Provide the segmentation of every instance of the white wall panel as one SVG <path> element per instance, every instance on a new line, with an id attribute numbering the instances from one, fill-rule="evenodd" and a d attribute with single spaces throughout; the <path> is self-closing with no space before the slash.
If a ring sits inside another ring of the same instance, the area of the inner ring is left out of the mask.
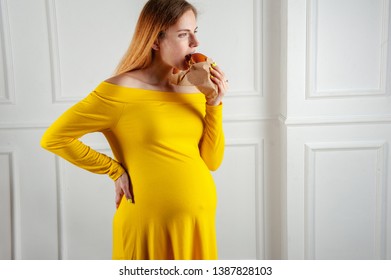
<path id="1" fill-rule="evenodd" d="M 12 52 L 10 38 L 8 7 L 6 0 L 0 0 L 0 104 L 12 104 L 15 102 L 14 89 L 13 71 L 12 60 Z"/>
<path id="2" fill-rule="evenodd" d="M 308 61 L 307 77 L 308 81 L 307 97 L 325 97 L 373 95 L 386 95 L 386 88 L 388 52 L 389 0 L 362 0 L 358 1 L 348 0 L 339 1 L 333 0 L 314 0 L 308 2 L 307 15 L 308 45 L 307 43 Z"/>
<path id="3" fill-rule="evenodd" d="M 47 31 L 44 2 L 43 0 L 33 1 L 22 1 L 2 0 L 6 5 L 1 7 L 3 14 L 6 10 L 8 26 L 4 29 L 9 31 L 5 41 L 7 56 L 7 81 L 11 99 L 14 98 L 14 104 L 2 104 L 0 112 L 0 119 L 1 123 L 8 123 L 12 127 L 14 123 L 24 124 L 28 123 L 32 126 L 36 126 L 36 122 L 42 122 L 48 119 L 51 115 L 47 109 L 45 101 L 45 94 L 50 94 L 50 85 Z M 54 112 L 58 112 L 59 108 L 55 108 Z"/>
<path id="4" fill-rule="evenodd" d="M 287 132 L 286 159 L 287 171 L 286 186 L 283 190 L 282 197 L 286 197 L 286 208 L 282 219 L 286 221 L 286 252 L 285 257 L 291 259 L 389 259 L 391 251 L 388 243 L 391 237 L 388 233 L 391 221 L 389 207 L 391 203 L 390 194 L 391 185 L 389 180 L 391 155 L 388 147 L 391 142 L 391 134 L 390 125 L 380 124 L 370 124 L 350 125 L 342 124 L 340 125 L 318 125 L 288 126 Z"/>
<path id="5" fill-rule="evenodd" d="M 259 120 L 275 114 L 277 96 L 272 90 L 272 83 L 274 75 L 268 76 L 274 72 L 275 61 L 269 61 L 279 55 L 275 46 L 271 47 L 265 43 L 265 36 L 270 36 L 273 40 L 267 37 L 269 44 L 278 38 L 278 34 L 264 30 L 274 25 L 277 17 L 270 17 L 277 2 L 255 0 L 239 1 L 225 1 L 221 0 L 215 1 L 196 0 L 192 1 L 199 10 L 198 24 L 199 28 L 198 36 L 200 43 L 198 50 L 212 57 L 224 71 L 229 81 L 229 90 L 225 98 L 225 117 L 231 119 L 250 117 Z M 241 20 L 232 20 L 239 17 Z M 274 57 L 272 51 L 276 52 Z M 269 71 L 264 71 L 265 67 Z"/>
<path id="6" fill-rule="evenodd" d="M 286 27 L 286 42 L 284 42 L 286 50 L 286 91 L 282 93 L 287 106 L 287 121 L 291 123 L 305 122 L 309 119 L 315 117 L 322 122 L 330 117 L 341 120 L 347 117 L 369 118 L 377 117 L 378 121 L 383 121 L 391 114 L 389 105 L 391 101 L 390 88 L 390 47 L 388 34 L 391 22 L 389 18 L 390 12 L 389 0 L 381 0 L 371 1 L 367 0 L 357 1 L 298 0 L 292 1 L 281 0 L 286 2 L 286 16 L 288 20 Z"/>
<path id="7" fill-rule="evenodd" d="M 109 77 L 129 44 L 138 15 L 146 0 L 84 1 L 35 0 L 0 0 L 1 15 L 0 40 L 0 146 L 14 145 L 18 151 L 16 160 L 17 176 L 14 232 L 12 236 L 14 244 L 13 258 L 23 259 L 109 259 L 111 255 L 111 227 L 112 215 L 115 210 L 113 184 L 107 177 L 92 174 L 71 165 L 40 148 L 39 141 L 45 129 L 54 119 L 75 102 L 88 94 L 101 81 Z M 219 192 L 218 237 L 221 258 L 279 258 L 279 203 L 278 142 L 275 123 L 276 110 L 278 106 L 279 72 L 278 58 L 279 54 L 279 1 L 265 0 L 225 1 L 190 0 L 199 10 L 199 37 L 201 44 L 198 50 L 211 56 L 225 71 L 229 80 L 230 90 L 225 98 L 224 125 L 226 129 L 227 149 L 226 157 L 220 170 L 214 174 Z M 105 139 L 93 136 L 87 140 L 102 151 L 109 153 Z"/>
<path id="8" fill-rule="evenodd" d="M 390 155 L 387 147 L 391 141 L 390 127 L 391 105 L 390 85 L 391 77 L 389 32 L 390 22 L 390 0 L 341 0 L 281 0 L 282 30 L 281 49 L 282 69 L 281 106 L 282 162 L 286 174 L 282 174 L 283 185 L 281 194 L 283 258 L 292 259 L 390 259 L 389 233 L 390 225 L 389 211 L 390 197 L 389 165 Z"/>
<path id="9" fill-rule="evenodd" d="M 198 1 L 193 2 L 200 9 L 199 22 L 199 38 L 201 43 L 199 49 L 209 55 L 218 62 L 220 61 L 224 62 L 224 68 L 227 75 L 230 79 L 230 96 L 258 95 L 262 95 L 262 26 L 262 19 L 263 1 L 256 0 L 242 1 Z M 208 44 L 211 38 L 219 44 Z M 225 55 L 230 53 L 230 59 L 226 60 Z M 235 17 L 241 17 L 240 21 L 231 19 Z M 220 12 L 222 7 L 224 7 L 224 13 Z M 213 28 L 209 25 L 213 21 Z M 219 20 L 215 20 L 218 15 Z M 222 45 L 224 49 L 222 53 Z"/>
<path id="10" fill-rule="evenodd" d="M 12 234 L 15 259 L 57 259 L 58 255 L 57 248 L 57 220 L 56 205 L 55 201 L 56 195 L 56 187 L 54 163 L 54 156 L 41 149 L 39 145 L 39 139 L 44 130 L 35 128 L 23 129 L 6 129 L 0 128 L 0 145 L 4 151 L 11 150 L 12 154 L 12 196 L 13 230 Z M 12 144 L 11 148 L 7 148 Z"/>
<path id="11" fill-rule="evenodd" d="M 306 159 L 305 170 L 306 176 L 305 195 L 305 259 L 384 259 L 386 251 L 386 166 L 387 151 L 385 142 L 376 143 L 366 142 L 353 142 L 349 143 L 312 143 L 306 145 Z"/>
<path id="12" fill-rule="evenodd" d="M 60 254 L 60 259 L 111 259 L 112 237 L 112 219 L 115 211 L 114 192 L 114 184 L 109 177 L 101 175 L 97 175 L 81 169 L 61 159 L 57 159 L 59 184 L 58 188 L 59 226 Z M 111 156 L 111 152 L 108 148 L 102 149 L 106 145 L 96 144 L 92 146 L 97 148 L 98 151 Z"/>
<path id="13" fill-rule="evenodd" d="M 46 0 L 46 4 L 48 19 L 50 49 L 53 85 L 54 102 L 66 101 L 71 102 L 78 101 L 94 88 L 99 82 L 111 76 L 119 60 L 125 51 L 129 42 L 140 10 L 145 1 L 116 1 L 115 5 L 111 2 L 90 0 L 79 2 L 69 1 Z"/>
<path id="14" fill-rule="evenodd" d="M 13 173 L 13 152 L 6 152 L 0 149 L 0 260 L 14 259 L 13 246 L 13 208 L 13 182 L 14 178 Z"/>
<path id="15" fill-rule="evenodd" d="M 263 178 L 264 161 L 263 142 L 255 142 L 232 140 L 227 144 L 224 163 L 221 167 L 214 175 L 216 181 L 218 196 L 218 202 L 217 217 L 216 217 L 219 253 L 221 259 L 261 259 L 265 257 L 264 230 L 264 176 Z"/>

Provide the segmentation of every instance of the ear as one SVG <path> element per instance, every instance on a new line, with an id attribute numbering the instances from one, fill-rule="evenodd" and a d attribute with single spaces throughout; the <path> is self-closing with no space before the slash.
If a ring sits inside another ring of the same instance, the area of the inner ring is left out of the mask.
<path id="1" fill-rule="evenodd" d="M 158 51 L 160 48 L 158 40 L 156 40 L 152 46 L 152 49 L 156 51 Z"/>

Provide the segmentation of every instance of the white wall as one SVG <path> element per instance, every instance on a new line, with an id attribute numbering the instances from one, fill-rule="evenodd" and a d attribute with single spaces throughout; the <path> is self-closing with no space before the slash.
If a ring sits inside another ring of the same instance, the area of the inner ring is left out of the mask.
<path id="1" fill-rule="evenodd" d="M 214 174 L 219 194 L 217 225 L 220 259 L 391 259 L 391 194 L 389 176 L 391 125 L 390 87 L 389 0 L 193 0 L 200 12 L 199 27 L 200 50 L 212 56 L 227 73 L 231 89 L 225 100 L 224 125 L 227 139 L 226 156 L 222 167 Z M 84 1 L 46 0 L 0 0 L 0 208 L 0 259 L 111 259 L 111 221 L 114 210 L 113 183 L 106 177 L 85 172 L 41 149 L 38 142 L 44 131 L 57 116 L 92 90 L 101 81 L 110 75 L 129 43 L 136 20 L 144 0 Z M 109 148 L 101 134 L 91 134 L 82 140 L 100 151 L 110 154 Z"/>
<path id="2" fill-rule="evenodd" d="M 389 145 L 391 139 L 390 52 L 390 4 L 388 0 L 308 0 L 283 0 L 282 5 L 282 79 L 281 130 L 283 135 L 282 156 L 285 186 L 282 193 L 283 205 L 283 257 L 290 259 L 391 259 L 391 233 L 389 165 L 390 156 Z"/>
<path id="3" fill-rule="evenodd" d="M 0 229 L 0 259 L 111 259 L 111 219 L 115 210 L 113 184 L 107 177 L 92 174 L 75 167 L 40 148 L 39 141 L 45 129 L 66 109 L 92 91 L 99 82 L 110 76 L 129 43 L 137 17 L 146 0 L 84 1 L 46 0 L 0 0 L 1 10 L 0 94 Z M 225 162 L 215 174 L 219 197 L 217 217 L 217 227 L 220 259 L 259 259 L 280 257 L 279 216 L 278 117 L 279 41 L 279 1 L 237 0 L 192 1 L 199 9 L 199 37 L 201 44 L 199 50 L 211 56 L 226 72 L 229 78 L 231 90 L 225 100 L 224 123 L 227 141 Z M 83 141 L 102 152 L 110 154 L 109 148 L 101 134 L 84 136 Z"/>

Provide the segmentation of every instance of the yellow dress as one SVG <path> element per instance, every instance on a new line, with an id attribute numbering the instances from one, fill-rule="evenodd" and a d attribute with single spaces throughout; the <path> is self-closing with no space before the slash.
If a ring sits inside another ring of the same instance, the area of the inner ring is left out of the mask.
<path id="1" fill-rule="evenodd" d="M 132 181 L 135 204 L 128 203 L 124 196 L 114 216 L 113 223 L 113 259 L 217 259 L 215 225 L 216 197 L 215 185 L 210 170 L 216 170 L 222 161 L 224 150 L 224 136 L 222 126 L 222 106 L 207 106 L 203 93 L 178 93 L 129 88 L 103 82 L 84 99 L 65 112 L 45 133 L 41 141 L 42 146 L 80 167 L 95 173 L 108 175 L 115 181 L 127 170 Z M 100 131 L 107 139 L 113 152 L 115 159 L 111 158 L 92 149 L 78 140 L 83 134 Z"/>

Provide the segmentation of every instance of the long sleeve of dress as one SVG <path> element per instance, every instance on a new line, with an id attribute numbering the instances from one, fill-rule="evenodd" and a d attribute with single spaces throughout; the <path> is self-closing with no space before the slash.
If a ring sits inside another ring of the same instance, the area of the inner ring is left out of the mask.
<path id="1" fill-rule="evenodd" d="M 200 150 L 201 156 L 206 164 L 210 170 L 214 171 L 218 169 L 222 162 L 224 154 L 225 141 L 222 124 L 222 105 L 216 106 L 212 106 L 206 105 L 205 125 L 204 132 L 200 145 Z"/>
<path id="2" fill-rule="evenodd" d="M 115 126 L 122 111 L 122 103 L 109 102 L 93 92 L 84 99 L 69 109 L 54 122 L 47 130 L 44 134 L 41 140 L 41 146 L 74 164 L 89 171 L 99 174 L 105 174 L 109 175 L 111 179 L 116 180 L 124 173 L 124 169 L 120 163 L 108 156 L 94 150 L 80 141 L 79 138 L 88 133 L 97 132 L 104 132 L 109 130 Z"/>

